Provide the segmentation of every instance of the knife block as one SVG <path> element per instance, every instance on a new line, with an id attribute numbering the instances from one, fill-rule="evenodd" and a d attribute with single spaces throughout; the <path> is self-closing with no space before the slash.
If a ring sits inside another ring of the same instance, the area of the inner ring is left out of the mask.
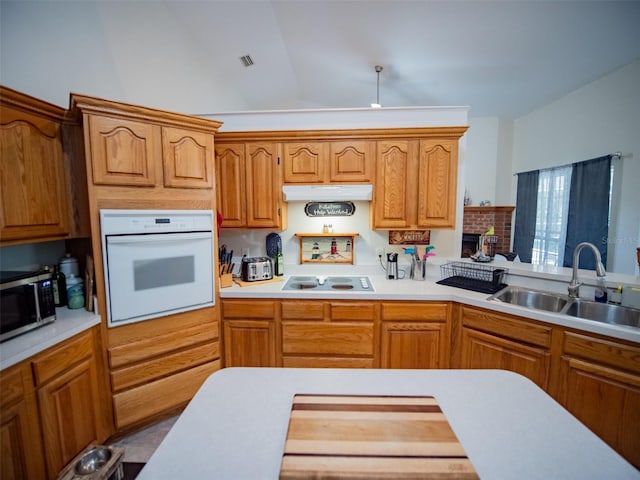
<path id="1" fill-rule="evenodd" d="M 220 277 L 220 288 L 224 288 L 231 287 L 233 283 L 232 274 L 230 273 L 225 273 L 227 274 L 222 274 Z"/>

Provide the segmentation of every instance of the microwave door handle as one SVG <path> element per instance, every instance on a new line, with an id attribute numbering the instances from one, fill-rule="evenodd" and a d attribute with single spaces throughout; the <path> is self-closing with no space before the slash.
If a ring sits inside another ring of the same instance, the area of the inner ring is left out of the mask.
<path id="1" fill-rule="evenodd" d="M 35 283 L 30 283 L 29 286 L 32 287 L 34 296 L 34 303 L 36 310 L 36 319 L 37 321 L 41 321 L 41 314 L 39 306 L 38 287 L 39 286 Z"/>

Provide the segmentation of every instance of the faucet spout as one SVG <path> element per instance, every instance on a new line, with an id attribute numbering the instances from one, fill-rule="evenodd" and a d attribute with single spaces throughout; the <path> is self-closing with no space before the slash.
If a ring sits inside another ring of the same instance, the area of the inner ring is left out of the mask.
<path id="1" fill-rule="evenodd" d="M 578 278 L 578 266 L 580 253 L 584 247 L 588 247 L 594 252 L 596 267 L 596 275 L 599 277 L 605 277 L 606 275 L 605 267 L 602 263 L 600 253 L 596 246 L 588 242 L 581 242 L 575 247 L 573 255 L 573 262 L 572 277 L 568 289 L 568 297 L 575 298 L 579 297 L 579 288 L 581 284 Z"/>

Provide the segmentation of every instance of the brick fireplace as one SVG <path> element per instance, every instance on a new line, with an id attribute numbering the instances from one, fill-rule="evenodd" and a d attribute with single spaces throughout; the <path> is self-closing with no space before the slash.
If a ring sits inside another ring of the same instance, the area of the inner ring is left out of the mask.
<path id="1" fill-rule="evenodd" d="M 513 206 L 464 206 L 463 223 L 463 243 L 461 251 L 461 256 L 468 257 L 470 248 L 471 239 L 475 237 L 477 243 L 477 235 L 485 233 L 492 225 L 494 228 L 494 233 L 497 238 L 497 242 L 495 250 L 498 253 L 510 251 L 511 237 L 512 214 L 515 209 Z"/>

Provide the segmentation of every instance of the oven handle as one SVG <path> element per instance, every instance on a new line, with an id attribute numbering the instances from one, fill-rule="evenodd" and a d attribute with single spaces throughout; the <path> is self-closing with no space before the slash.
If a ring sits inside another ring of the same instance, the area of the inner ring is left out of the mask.
<path id="1" fill-rule="evenodd" d="M 136 244 L 146 242 L 160 243 L 163 242 L 167 243 L 179 241 L 190 240 L 213 239 L 212 232 L 193 232 L 189 233 L 175 233 L 155 234 L 133 235 L 129 235 L 107 236 L 107 244 Z"/>

